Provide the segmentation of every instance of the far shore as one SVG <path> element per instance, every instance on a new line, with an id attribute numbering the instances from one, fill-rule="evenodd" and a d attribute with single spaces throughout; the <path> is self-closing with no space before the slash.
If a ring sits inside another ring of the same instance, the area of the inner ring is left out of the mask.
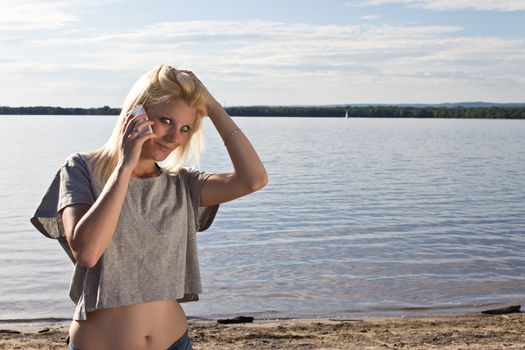
<path id="1" fill-rule="evenodd" d="M 231 116 L 248 117 L 287 117 L 344 118 L 348 119 L 357 118 L 406 118 L 429 119 L 433 118 L 442 119 L 525 119 L 525 104 L 464 103 L 460 104 L 414 105 L 349 105 L 315 106 L 241 106 L 224 107 Z M 95 108 L 81 108 L 45 106 L 23 107 L 16 107 L 0 106 L 0 115 L 48 115 L 52 116 L 61 115 L 119 115 L 120 109 L 107 106 Z"/>
<path id="2" fill-rule="evenodd" d="M 252 323 L 222 325 L 211 321 L 190 321 L 190 334 L 195 350 L 246 349 L 435 349 L 525 349 L 525 312 L 500 315 L 471 314 L 462 316 L 369 318 L 359 319 L 269 320 L 256 320 Z M 68 327 L 63 324 L 52 323 L 46 324 L 41 323 L 33 325 L 17 326 L 13 324 L 0 330 L 0 349 L 64 349 Z"/>

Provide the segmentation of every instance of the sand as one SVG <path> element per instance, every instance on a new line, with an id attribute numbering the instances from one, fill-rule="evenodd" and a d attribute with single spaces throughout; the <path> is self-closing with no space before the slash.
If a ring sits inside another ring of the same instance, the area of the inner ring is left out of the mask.
<path id="1" fill-rule="evenodd" d="M 235 349 L 455 349 L 525 349 L 525 312 L 505 315 L 486 315 L 480 314 L 460 316 L 432 317 L 379 318 L 358 320 L 340 319 L 256 321 L 250 324 L 221 325 L 215 322 L 190 322 L 190 333 L 196 350 Z M 0 330 L 0 349 L 65 349 L 64 340 L 67 334 L 67 327 L 50 324 L 46 325 L 18 327 L 13 325 Z"/>

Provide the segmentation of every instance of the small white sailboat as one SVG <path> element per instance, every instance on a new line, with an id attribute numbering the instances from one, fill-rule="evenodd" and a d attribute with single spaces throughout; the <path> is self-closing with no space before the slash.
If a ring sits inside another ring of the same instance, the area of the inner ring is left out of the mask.
<path id="1" fill-rule="evenodd" d="M 348 110 L 345 110 L 345 119 L 348 119 L 349 118 L 348 114 Z"/>

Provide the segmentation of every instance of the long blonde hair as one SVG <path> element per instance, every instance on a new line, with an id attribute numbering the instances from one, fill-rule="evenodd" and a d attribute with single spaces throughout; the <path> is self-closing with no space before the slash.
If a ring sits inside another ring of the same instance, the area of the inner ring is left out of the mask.
<path id="1" fill-rule="evenodd" d="M 197 165 L 204 142 L 202 119 L 206 112 L 205 103 L 208 92 L 204 86 L 195 80 L 187 73 L 165 64 L 160 64 L 145 74 L 136 81 L 127 95 L 119 117 L 111 136 L 104 145 L 90 153 L 95 163 L 94 173 L 106 182 L 116 166 L 121 155 L 121 130 L 127 116 L 136 105 L 142 104 L 147 109 L 154 105 L 180 99 L 197 110 L 197 116 L 188 136 L 188 141 L 174 150 L 163 163 L 163 167 L 169 171 L 173 171 L 180 167 L 186 160 L 193 160 L 193 166 Z"/>

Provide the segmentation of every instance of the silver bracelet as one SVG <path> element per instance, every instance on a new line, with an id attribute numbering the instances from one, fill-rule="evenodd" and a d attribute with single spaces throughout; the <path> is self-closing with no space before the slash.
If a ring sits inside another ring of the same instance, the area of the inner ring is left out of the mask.
<path id="1" fill-rule="evenodd" d="M 228 134 L 224 139 L 224 145 L 226 145 L 235 134 L 243 131 L 239 128 L 236 128 Z"/>

